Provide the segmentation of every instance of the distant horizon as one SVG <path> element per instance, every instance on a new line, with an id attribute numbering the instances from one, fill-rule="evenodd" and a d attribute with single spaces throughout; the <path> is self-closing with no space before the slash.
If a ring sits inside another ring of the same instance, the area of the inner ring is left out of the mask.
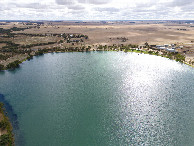
<path id="1" fill-rule="evenodd" d="M 0 1 L 0 12 L 1 10 L 0 20 L 61 20 L 85 20 L 83 21 L 90 20 L 128 20 L 194 20 L 194 0 L 161 0 L 157 1 L 153 0 L 119 0 L 121 1 L 113 0 L 62 0 L 35 0 L 31 1 L 21 0 L 7 0 L 5 1 Z"/>
<path id="2" fill-rule="evenodd" d="M 68 21 L 85 21 L 89 22 L 94 21 L 194 21 L 194 18 L 193 20 L 191 19 L 184 19 L 186 20 L 182 19 L 178 20 L 180 19 L 162 19 L 164 20 L 160 19 L 162 20 L 158 19 L 159 20 L 155 19 L 151 20 L 153 19 L 141 20 L 142 19 L 137 20 L 139 19 L 135 20 L 137 19 L 131 20 L 115 20 L 117 19 L 113 20 L 107 20 L 109 19 L 105 20 L 101 19 L 103 20 L 80 20 L 82 19 L 78 20 L 45 20 L 47 19 L 43 20 L 45 19 L 40 20 L 42 19 L 38 20 L 26 19 L 14 19 L 16 20 L 12 19 L 8 20 L 10 19 L 1 20 L 0 18 L 0 22 L 9 21 L 65 21 L 63 22 Z"/>

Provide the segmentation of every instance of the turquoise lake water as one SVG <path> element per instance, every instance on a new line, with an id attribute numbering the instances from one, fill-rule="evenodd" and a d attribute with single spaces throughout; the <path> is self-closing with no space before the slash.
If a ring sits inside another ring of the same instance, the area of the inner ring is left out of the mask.
<path id="1" fill-rule="evenodd" d="M 33 58 L 33 60 L 27 61 L 21 64 L 20 68 L 13 71 L 8 71 L 0 72 L 0 92 L 1 100 L 6 103 L 8 114 L 12 121 L 16 140 L 16 146 L 111 146 L 146 145 L 193 146 L 194 142 L 194 69 L 186 65 L 161 57 L 134 53 L 114 52 L 101 52 L 75 53 L 53 53 Z"/>

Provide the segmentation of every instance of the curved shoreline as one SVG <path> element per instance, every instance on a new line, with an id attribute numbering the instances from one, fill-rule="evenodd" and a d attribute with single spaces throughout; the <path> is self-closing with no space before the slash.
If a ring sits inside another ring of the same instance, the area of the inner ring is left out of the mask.
<path id="1" fill-rule="evenodd" d="M 4 104 L 1 101 L 0 104 L 0 145 L 7 145 L 11 146 L 14 145 L 14 139 L 13 128 L 9 118 L 8 119 L 8 115 L 6 113 L 8 112 L 6 112 Z"/>
<path id="2" fill-rule="evenodd" d="M 147 54 L 159 56 L 163 57 L 168 58 L 172 60 L 186 64 L 192 67 L 194 67 L 194 58 L 188 58 L 188 56 L 177 51 L 172 49 L 170 49 L 174 51 L 171 51 L 167 49 L 162 49 L 158 48 L 154 45 L 149 45 L 146 41 L 145 45 L 125 44 L 126 45 L 120 44 L 114 44 L 109 46 L 100 44 L 96 45 L 88 45 L 88 44 L 81 47 L 71 46 L 55 47 L 53 48 L 49 47 L 38 49 L 34 49 L 30 47 L 30 49 L 24 48 L 28 50 L 22 50 L 25 52 L 19 52 L 14 55 L 16 56 L 8 57 L 7 60 L 5 56 L 4 55 L 4 60 L 0 65 L 0 71 L 2 70 L 6 70 L 18 68 L 21 63 L 27 60 L 31 60 L 35 56 L 39 56 L 47 53 L 51 53 L 74 52 L 81 52 L 102 51 L 116 51 L 131 52 Z"/>
<path id="3" fill-rule="evenodd" d="M 25 59 L 21 60 L 22 61 L 17 60 L 13 62 L 13 67 L 2 69 L 4 70 L 0 70 L 1 71 L 10 70 L 14 70 L 15 68 L 19 68 L 20 64 L 27 60 L 30 61 L 32 59 L 33 59 L 34 56 L 39 56 L 49 53 L 59 53 L 74 52 L 79 52 L 81 53 L 80 51 L 68 51 L 62 50 L 58 51 L 47 49 L 49 50 L 39 52 L 35 52 L 34 54 L 29 56 Z M 167 55 L 163 55 L 157 54 L 153 51 L 137 50 L 133 49 L 130 49 L 126 50 L 96 50 L 82 51 L 82 54 L 84 52 L 102 51 L 116 51 L 129 52 L 136 53 L 153 55 L 162 57 L 167 58 L 171 59 L 170 60 L 174 60 L 178 62 L 185 64 L 193 68 L 194 68 L 194 65 L 192 65 L 185 61 L 177 61 L 174 57 L 174 59 L 173 58 L 169 58 Z M 180 55 L 182 54 L 176 53 Z"/>
<path id="4" fill-rule="evenodd" d="M 14 110 L 7 100 L 6 100 L 4 95 L 2 94 L 0 94 L 0 103 L 4 104 L 3 105 L 3 110 L 4 108 L 3 112 L 4 116 L 6 116 L 9 121 L 11 128 L 12 126 L 12 131 L 11 131 L 13 138 L 13 145 L 17 144 L 20 145 L 24 145 L 23 142 L 24 144 L 23 138 L 19 130 L 19 126 L 17 114 L 15 114 Z"/>
<path id="5" fill-rule="evenodd" d="M 155 53 L 151 53 L 151 54 L 147 52 L 149 51 L 142 51 L 144 52 L 138 51 L 140 52 L 136 51 L 126 51 L 128 52 L 132 52 L 137 53 L 146 54 L 158 56 L 165 58 L 167 58 L 171 60 L 175 60 L 174 61 L 182 63 L 191 67 L 194 68 L 194 65 L 192 65 L 184 61 L 184 62 L 177 61 L 174 59 L 172 59 L 168 57 L 163 55 L 158 55 L 160 54 L 156 55 Z M 178 52 L 178 54 L 179 54 L 179 53 Z"/>

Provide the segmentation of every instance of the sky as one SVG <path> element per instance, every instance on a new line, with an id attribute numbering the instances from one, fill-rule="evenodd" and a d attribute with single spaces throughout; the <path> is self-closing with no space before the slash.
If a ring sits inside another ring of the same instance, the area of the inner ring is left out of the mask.
<path id="1" fill-rule="evenodd" d="M 194 20 L 194 0 L 0 0 L 0 20 Z"/>

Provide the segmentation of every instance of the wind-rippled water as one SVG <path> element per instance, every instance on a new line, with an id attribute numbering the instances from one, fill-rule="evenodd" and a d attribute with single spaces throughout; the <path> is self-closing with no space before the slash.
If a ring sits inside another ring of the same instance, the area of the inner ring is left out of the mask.
<path id="1" fill-rule="evenodd" d="M 14 126 L 14 130 L 16 139 L 16 145 L 37 146 L 89 146 L 138 145 L 157 145 L 192 146 L 194 143 L 194 69 L 186 65 L 164 58 L 142 54 L 118 52 L 100 52 L 78 53 L 54 53 L 36 57 L 32 60 L 23 63 L 20 68 L 13 71 L 0 72 L 0 92 L 8 103 L 12 106 L 12 112 L 17 115 L 16 122 L 18 126 Z"/>

